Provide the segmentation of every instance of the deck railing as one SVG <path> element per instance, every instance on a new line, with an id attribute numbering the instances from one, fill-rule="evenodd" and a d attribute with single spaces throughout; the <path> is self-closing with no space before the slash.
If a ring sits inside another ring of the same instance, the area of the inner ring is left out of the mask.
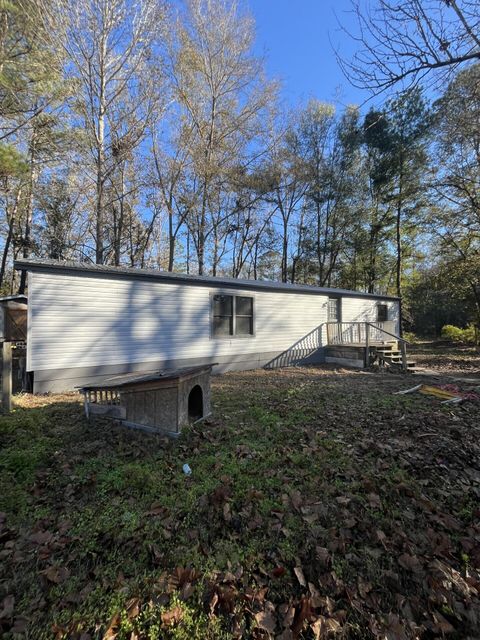
<path id="1" fill-rule="evenodd" d="M 407 341 L 394 333 L 394 323 L 390 321 L 376 323 L 365 321 L 359 321 L 355 322 L 327 322 L 327 341 L 328 345 L 352 345 L 363 346 L 365 349 L 365 363 L 369 363 L 369 356 L 370 346 L 373 344 L 392 342 L 391 337 L 399 343 L 402 361 L 402 369 L 406 370 L 407 366 L 406 346 Z"/>

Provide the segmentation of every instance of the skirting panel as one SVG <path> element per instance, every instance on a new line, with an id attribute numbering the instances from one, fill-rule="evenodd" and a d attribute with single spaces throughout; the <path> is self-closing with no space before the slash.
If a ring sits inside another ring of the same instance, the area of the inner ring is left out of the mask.
<path id="1" fill-rule="evenodd" d="M 331 357 L 327 356 L 324 361 L 327 363 L 338 364 L 346 367 L 357 368 L 364 368 L 364 360 L 357 360 L 349 358 L 335 357 Z"/>
<path id="2" fill-rule="evenodd" d="M 166 369 L 175 369 L 206 364 L 218 363 L 213 367 L 213 374 L 236 370 L 249 370 L 261 368 L 269 368 L 273 369 L 289 366 L 304 365 L 321 363 L 325 361 L 323 348 L 309 350 L 303 349 L 293 349 L 282 352 L 247 353 L 213 358 L 196 358 L 158 361 L 138 363 L 128 363 L 101 366 L 40 370 L 34 371 L 34 393 L 53 393 L 73 390 L 77 387 L 90 383 L 96 383 L 111 376 L 133 372 L 151 372 Z"/>

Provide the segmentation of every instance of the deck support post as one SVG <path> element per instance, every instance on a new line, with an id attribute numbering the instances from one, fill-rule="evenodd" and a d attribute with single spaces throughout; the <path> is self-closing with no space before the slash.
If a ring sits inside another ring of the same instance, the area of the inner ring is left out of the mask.
<path id="1" fill-rule="evenodd" d="M 368 322 L 366 322 L 365 325 L 365 365 L 366 369 L 368 367 L 370 363 L 369 350 L 369 332 L 370 326 Z"/>
<path id="2" fill-rule="evenodd" d="M 12 345 L 10 341 L 4 341 L 2 344 L 2 410 L 6 412 L 11 412 L 12 388 Z"/>
<path id="3" fill-rule="evenodd" d="M 407 364 L 407 360 L 406 345 L 405 341 L 401 340 L 400 342 L 400 346 L 402 361 L 402 372 L 406 372 L 408 368 Z"/>

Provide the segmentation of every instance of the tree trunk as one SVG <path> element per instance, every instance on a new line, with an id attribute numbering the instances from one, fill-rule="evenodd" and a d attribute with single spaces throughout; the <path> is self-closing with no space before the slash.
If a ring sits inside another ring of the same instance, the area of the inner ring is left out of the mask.
<path id="1" fill-rule="evenodd" d="M 302 233 L 304 221 L 304 211 L 302 210 L 300 217 L 298 236 L 297 248 L 296 255 L 292 262 L 291 284 L 294 284 L 296 280 L 297 275 L 296 270 L 297 272 L 297 265 L 300 259 L 302 251 Z"/>
<path id="2" fill-rule="evenodd" d="M 174 265 L 175 245 L 175 235 L 173 231 L 173 211 L 171 199 L 168 205 L 168 241 L 169 245 L 168 254 L 168 271 L 172 273 Z"/>
<path id="3" fill-rule="evenodd" d="M 257 266 L 258 262 L 258 249 L 259 237 L 257 236 L 255 243 L 254 255 L 253 264 L 253 274 L 254 280 L 257 280 L 258 278 Z"/>
<path id="4" fill-rule="evenodd" d="M 38 172 L 36 164 L 37 141 L 36 136 L 35 123 L 34 121 L 31 142 L 30 140 L 29 159 L 30 170 L 29 173 L 29 187 L 28 196 L 26 204 L 25 227 L 23 242 L 23 258 L 27 258 L 30 256 L 31 244 L 31 237 L 33 218 L 33 206 L 34 190 L 37 178 Z M 27 274 L 26 270 L 22 270 L 21 275 L 18 293 L 23 295 L 26 290 Z"/>
<path id="5" fill-rule="evenodd" d="M 13 236 L 13 231 L 17 214 L 19 200 L 21 196 L 21 188 L 19 188 L 16 195 L 12 210 L 9 215 L 8 210 L 8 206 L 6 207 L 6 211 L 8 219 L 8 231 L 4 246 L 0 270 L 0 288 L 2 287 L 5 275 L 6 267 L 7 260 L 10 247 Z"/>
<path id="6" fill-rule="evenodd" d="M 206 217 L 207 195 L 207 181 L 205 177 L 202 198 L 202 203 L 200 216 L 198 228 L 197 248 L 198 268 L 198 275 L 204 275 L 205 247 L 205 233 Z"/>
<path id="7" fill-rule="evenodd" d="M 284 216 L 283 223 L 283 227 L 282 250 L 282 257 L 281 274 L 282 282 L 287 282 L 288 270 L 288 224 Z"/>
<path id="8" fill-rule="evenodd" d="M 374 293 L 376 277 L 376 263 L 377 241 L 377 233 L 372 225 L 370 232 L 369 262 L 368 269 L 368 280 L 367 284 L 368 288 L 368 293 Z"/>
<path id="9" fill-rule="evenodd" d="M 105 178 L 104 174 L 105 170 L 105 129 L 106 107 L 106 73 L 105 64 L 107 52 L 107 42 L 105 34 L 102 34 L 102 38 L 100 51 L 99 88 L 98 124 L 97 129 L 97 165 L 96 188 L 96 264 L 103 264 L 104 260 L 104 186 Z"/>
<path id="10" fill-rule="evenodd" d="M 403 153 L 401 153 L 399 166 L 400 168 L 398 190 L 396 224 L 396 292 L 399 299 L 399 335 L 402 336 L 402 285 L 401 281 L 402 277 L 402 239 L 401 235 L 402 223 L 403 195 L 403 171 L 404 167 L 403 162 Z"/>
<path id="11" fill-rule="evenodd" d="M 14 220 L 10 219 L 8 227 L 8 232 L 5 241 L 0 270 L 0 288 L 2 287 L 5 274 L 7 260 L 11 242 L 13 234 L 13 221 Z"/>
<path id="12" fill-rule="evenodd" d="M 119 267 L 121 259 L 121 248 L 125 219 L 125 164 L 122 162 L 121 175 L 121 191 L 119 201 L 119 213 L 118 220 L 115 226 L 114 233 L 114 265 Z"/>
<path id="13" fill-rule="evenodd" d="M 218 228 L 215 223 L 213 230 L 213 245 L 212 268 L 212 276 L 217 276 L 217 271 L 219 259 L 219 249 Z"/>
<path id="14" fill-rule="evenodd" d="M 475 343 L 477 347 L 480 342 L 480 284 L 475 282 L 471 282 L 475 302 L 476 312 L 477 319 L 475 325 Z"/>

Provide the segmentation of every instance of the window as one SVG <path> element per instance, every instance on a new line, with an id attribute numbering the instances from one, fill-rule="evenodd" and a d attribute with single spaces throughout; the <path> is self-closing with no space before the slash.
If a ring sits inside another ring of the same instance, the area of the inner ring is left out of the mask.
<path id="1" fill-rule="evenodd" d="M 328 298 L 328 322 L 340 322 L 340 302 L 341 302 L 340 298 Z"/>
<path id="2" fill-rule="evenodd" d="M 223 295 L 215 295 L 213 301 L 213 334 L 216 336 L 224 336 L 233 335 L 233 296 Z"/>
<path id="3" fill-rule="evenodd" d="M 213 336 L 217 337 L 230 336 L 250 336 L 254 334 L 254 329 L 253 322 L 254 318 L 253 309 L 253 297 L 216 294 L 213 297 Z"/>
<path id="4" fill-rule="evenodd" d="M 235 335 L 253 335 L 253 297 L 235 296 Z"/>
<path id="5" fill-rule="evenodd" d="M 388 308 L 387 304 L 378 304 L 377 307 L 377 322 L 384 322 L 388 320 Z"/>

